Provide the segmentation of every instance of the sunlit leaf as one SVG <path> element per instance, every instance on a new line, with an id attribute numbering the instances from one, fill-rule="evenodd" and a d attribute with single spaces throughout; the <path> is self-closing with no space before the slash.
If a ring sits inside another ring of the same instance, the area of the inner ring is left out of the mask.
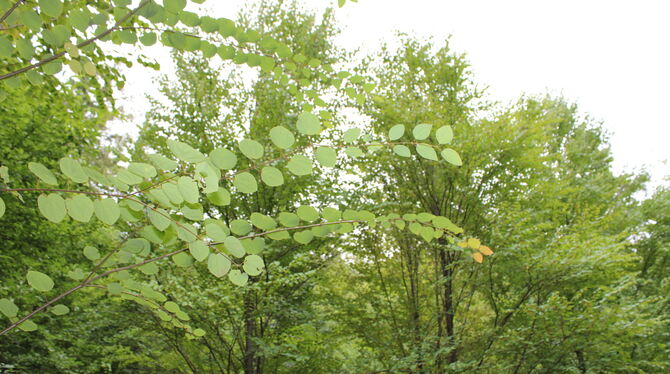
<path id="1" fill-rule="evenodd" d="M 37 271 L 29 270 L 26 276 L 28 284 L 33 288 L 38 291 L 43 292 L 48 292 L 53 288 L 54 284 L 53 280 L 47 275 L 43 273 Z"/>

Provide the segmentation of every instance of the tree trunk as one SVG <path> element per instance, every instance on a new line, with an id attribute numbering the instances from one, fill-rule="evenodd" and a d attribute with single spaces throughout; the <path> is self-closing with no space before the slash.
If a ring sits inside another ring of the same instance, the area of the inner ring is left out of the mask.
<path id="1" fill-rule="evenodd" d="M 253 294 L 251 290 L 246 290 L 244 297 L 244 309 L 245 331 L 245 340 L 244 363 L 244 374 L 257 374 L 256 367 L 256 347 L 254 342 L 255 332 L 255 318 L 254 313 L 255 307 Z"/>
<path id="2" fill-rule="evenodd" d="M 451 345 L 452 349 L 447 356 L 447 363 L 451 364 L 458 360 L 457 354 L 457 350 L 455 346 L 454 325 L 454 316 L 455 308 L 453 300 L 453 273 L 452 262 L 445 251 L 440 251 L 440 264 L 444 283 L 443 300 L 443 309 L 445 332 L 446 337 L 449 345 Z"/>

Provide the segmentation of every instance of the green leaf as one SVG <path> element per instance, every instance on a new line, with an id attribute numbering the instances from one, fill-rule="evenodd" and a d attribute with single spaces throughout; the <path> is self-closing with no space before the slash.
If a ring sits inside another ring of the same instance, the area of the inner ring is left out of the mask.
<path id="1" fill-rule="evenodd" d="M 177 162 L 159 154 L 152 154 L 148 155 L 149 160 L 157 167 L 162 170 L 170 170 L 174 169 L 178 166 Z"/>
<path id="2" fill-rule="evenodd" d="M 0 200 L 0 219 L 3 216 L 6 210 L 6 207 L 3 199 L 1 197 Z"/>
<path id="3" fill-rule="evenodd" d="M 301 244 L 307 244 L 313 240 L 314 236 L 314 235 L 311 230 L 305 230 L 303 231 L 297 232 L 293 235 L 293 239 L 297 242 Z"/>
<path id="4" fill-rule="evenodd" d="M 447 144 L 451 142 L 453 138 L 453 131 L 451 126 L 447 125 L 441 127 L 437 130 L 435 135 L 437 140 L 439 144 Z"/>
<path id="5" fill-rule="evenodd" d="M 170 225 L 171 221 L 168 217 L 169 217 L 167 213 L 162 209 L 156 207 L 156 210 L 150 209 L 148 210 L 147 215 L 149 219 L 153 226 L 157 229 L 161 231 L 165 231 Z"/>
<path id="6" fill-rule="evenodd" d="M 188 267 L 192 265 L 193 261 L 192 257 L 187 254 L 182 252 L 183 253 L 179 253 L 174 256 L 172 256 L 172 259 L 175 264 L 180 267 Z"/>
<path id="7" fill-rule="evenodd" d="M 303 155 L 294 155 L 289 161 L 286 166 L 289 171 L 295 175 L 299 176 L 311 174 L 312 172 L 312 161 L 307 157 Z"/>
<path id="8" fill-rule="evenodd" d="M 247 157 L 251 159 L 258 159 L 262 157 L 264 153 L 264 149 L 262 145 L 258 142 L 250 139 L 244 139 L 239 142 L 238 146 L 241 152 Z"/>
<path id="9" fill-rule="evenodd" d="M 97 248 L 92 246 L 85 246 L 83 250 L 83 253 L 86 258 L 92 261 L 96 261 L 96 260 L 100 259 L 100 254 Z"/>
<path id="10" fill-rule="evenodd" d="M 163 3 L 166 10 L 172 13 L 177 13 L 181 11 L 185 8 L 186 4 L 186 0 L 164 0 Z"/>
<path id="11" fill-rule="evenodd" d="M 441 153 L 442 157 L 448 162 L 452 164 L 457 166 L 461 166 L 462 162 L 461 158 L 458 153 L 454 150 L 449 148 L 445 148 Z"/>
<path id="12" fill-rule="evenodd" d="M 243 268 L 246 273 L 251 276 L 256 276 L 262 273 L 265 266 L 263 260 L 260 256 L 256 255 L 249 255 L 244 258 Z"/>
<path id="13" fill-rule="evenodd" d="M 432 127 L 432 125 L 428 124 L 419 124 L 414 127 L 413 131 L 413 135 L 416 140 L 423 140 L 429 137 Z"/>
<path id="14" fill-rule="evenodd" d="M 258 187 L 257 182 L 254 176 L 248 172 L 243 172 L 236 175 L 233 181 L 233 184 L 240 192 L 249 194 L 257 191 Z"/>
<path id="15" fill-rule="evenodd" d="M 5 316 L 9 318 L 16 317 L 18 313 L 19 309 L 18 308 L 14 303 L 14 302 L 6 298 L 2 298 L 1 300 L 0 298 L 0 313 L 4 314 Z"/>
<path id="16" fill-rule="evenodd" d="M 345 150 L 345 154 L 349 156 L 349 157 L 356 158 L 361 157 L 364 153 L 360 148 L 356 147 L 347 147 Z"/>
<path id="17" fill-rule="evenodd" d="M 251 230 L 252 228 L 251 224 L 247 221 L 243 220 L 234 220 L 230 222 L 230 228 L 233 233 L 237 235 L 244 235 L 248 234 Z"/>
<path id="18" fill-rule="evenodd" d="M 194 259 L 201 262 L 206 259 L 210 252 L 209 248 L 202 240 L 197 240 L 189 243 L 189 250 Z"/>
<path id="19" fill-rule="evenodd" d="M 144 45 L 146 46 L 150 46 L 156 43 L 157 39 L 157 38 L 156 34 L 152 32 L 148 32 L 139 37 L 139 41 Z"/>
<path id="20" fill-rule="evenodd" d="M 346 143 L 353 143 L 357 140 L 361 133 L 361 130 L 358 128 L 353 128 L 346 131 L 343 136 L 343 141 Z"/>
<path id="21" fill-rule="evenodd" d="M 229 234 L 228 230 L 224 223 L 219 221 L 214 221 L 205 225 L 205 230 L 208 237 L 215 241 L 223 241 Z"/>
<path id="22" fill-rule="evenodd" d="M 42 292 L 48 292 L 53 288 L 54 284 L 53 280 L 47 275 L 37 271 L 29 270 L 26 276 L 29 285 L 36 290 Z"/>
<path id="23" fill-rule="evenodd" d="M 209 256 L 207 266 L 210 273 L 219 278 L 227 274 L 231 267 L 231 262 L 224 254 L 216 253 Z"/>
<path id="24" fill-rule="evenodd" d="M 178 180 L 177 184 L 179 191 L 186 202 L 191 203 L 197 203 L 199 199 L 199 192 L 197 184 L 192 178 L 185 176 L 181 176 Z"/>
<path id="25" fill-rule="evenodd" d="M 212 162 L 217 168 L 222 169 L 229 170 L 234 168 L 237 162 L 237 156 L 232 152 L 224 148 L 216 148 L 210 152 L 209 157 Z"/>
<path id="26" fill-rule="evenodd" d="M 322 214 L 325 220 L 331 222 L 337 221 L 341 219 L 342 215 L 342 214 L 339 210 L 329 207 L 325 207 L 322 212 Z"/>
<path id="27" fill-rule="evenodd" d="M 62 304 L 58 304 L 58 305 L 53 306 L 50 310 L 53 314 L 58 316 L 67 314 L 71 310 L 67 306 Z"/>
<path id="28" fill-rule="evenodd" d="M 201 337 L 206 335 L 206 331 L 200 328 L 197 328 L 193 330 L 193 335 L 197 337 Z"/>
<path id="29" fill-rule="evenodd" d="M 321 132 L 321 127 L 319 118 L 314 114 L 310 112 L 302 112 L 298 117 L 296 126 L 299 132 L 306 135 L 316 135 Z"/>
<path id="30" fill-rule="evenodd" d="M 61 171 L 69 178 L 73 181 L 77 183 L 84 183 L 88 181 L 88 177 L 84 170 L 81 166 L 79 162 L 68 157 L 65 157 L 60 159 L 59 163 Z"/>
<path id="31" fill-rule="evenodd" d="M 75 270 L 71 271 L 69 271 L 67 275 L 72 279 L 75 280 L 81 280 L 85 278 L 86 277 L 86 273 L 84 273 L 81 269 L 77 268 Z"/>
<path id="32" fill-rule="evenodd" d="M 29 332 L 37 330 L 38 326 L 32 321 L 31 320 L 27 320 L 18 325 L 18 328 L 22 330 L 22 331 Z"/>
<path id="33" fill-rule="evenodd" d="M 278 148 L 285 149 L 290 148 L 295 142 L 295 138 L 292 132 L 286 128 L 282 126 L 276 126 L 269 131 L 269 135 L 271 140 Z"/>
<path id="34" fill-rule="evenodd" d="M 202 221 L 204 218 L 204 211 L 202 205 L 198 203 L 194 204 L 186 204 L 182 207 L 181 211 L 184 216 L 188 219 L 194 221 Z"/>
<path id="35" fill-rule="evenodd" d="M 61 196 L 55 193 L 47 195 L 43 195 L 43 194 L 38 197 L 38 207 L 41 213 L 49 220 L 55 223 L 59 223 L 66 217 L 67 213 L 66 206 L 65 202 Z"/>
<path id="36" fill-rule="evenodd" d="M 168 139 L 167 144 L 169 148 L 173 153 L 176 157 L 183 161 L 190 163 L 196 163 L 204 161 L 207 158 L 199 151 L 187 144 L 179 141 Z"/>
<path id="37" fill-rule="evenodd" d="M 424 158 L 431 160 L 438 161 L 438 158 L 434 148 L 426 144 L 417 144 L 416 149 L 417 153 Z"/>
<path id="38" fill-rule="evenodd" d="M 226 206 L 230 204 L 231 200 L 231 196 L 229 191 L 223 187 L 219 187 L 217 191 L 212 193 L 208 193 L 207 196 L 208 200 L 213 204 L 219 206 Z"/>
<path id="39" fill-rule="evenodd" d="M 244 248 L 240 240 L 233 236 L 229 236 L 224 240 L 223 244 L 226 249 L 234 256 L 238 258 L 242 258 L 245 254 Z"/>
<path id="40" fill-rule="evenodd" d="M 155 168 L 151 164 L 137 162 L 129 163 L 128 171 L 137 175 L 144 178 L 152 178 L 156 176 L 157 172 Z"/>
<path id="41" fill-rule="evenodd" d="M 277 223 L 274 219 L 270 217 L 257 212 L 251 213 L 250 219 L 253 225 L 261 229 L 266 231 L 271 230 L 277 227 Z"/>
<path id="42" fill-rule="evenodd" d="M 242 273 L 241 271 L 237 269 L 233 269 L 228 273 L 228 277 L 230 281 L 234 284 L 238 286 L 244 286 L 247 284 L 248 280 L 248 276 L 246 273 Z"/>
<path id="43" fill-rule="evenodd" d="M 104 223 L 109 225 L 113 225 L 117 221 L 120 216 L 120 210 L 115 200 L 110 198 L 104 198 L 106 199 L 96 200 L 93 203 L 94 207 L 94 211 L 98 219 Z"/>
<path id="44" fill-rule="evenodd" d="M 45 183 L 49 185 L 58 185 L 55 175 L 47 168 L 43 164 L 34 162 L 29 162 L 28 166 L 29 170 Z"/>
<path id="45" fill-rule="evenodd" d="M 405 126 L 401 124 L 400 124 L 393 126 L 389 131 L 388 135 L 390 140 L 393 141 L 401 138 L 404 134 L 405 130 Z"/>
<path id="46" fill-rule="evenodd" d="M 281 212 L 278 217 L 279 221 L 283 226 L 287 227 L 291 227 L 298 226 L 300 223 L 299 218 L 296 214 L 287 212 Z"/>
<path id="47" fill-rule="evenodd" d="M 261 178 L 266 185 L 273 187 L 279 186 L 284 183 L 284 179 L 281 171 L 274 167 L 268 166 L 262 168 L 261 174 Z"/>
<path id="48" fill-rule="evenodd" d="M 57 18 L 61 15 L 63 8 L 63 3 L 59 0 L 39 0 L 40 10 L 45 14 L 53 18 Z"/>
<path id="49" fill-rule="evenodd" d="M 84 222 L 88 222 L 92 216 L 94 211 L 94 207 L 93 203 L 87 196 L 81 195 L 75 195 L 65 201 L 68 214 L 70 215 L 70 217 L 77 221 Z"/>
<path id="50" fill-rule="evenodd" d="M 47 75 L 54 75 L 58 73 L 62 70 L 62 61 L 60 60 L 55 60 L 50 62 L 43 65 L 42 66 L 42 71 Z"/>
<path id="51" fill-rule="evenodd" d="M 320 217 L 319 213 L 315 208 L 311 206 L 306 206 L 305 205 L 298 207 L 298 208 L 296 212 L 299 217 L 303 220 L 307 222 L 313 222 L 319 219 Z"/>
<path id="52" fill-rule="evenodd" d="M 121 248 L 121 250 L 129 253 L 138 254 L 142 252 L 150 251 L 150 243 L 146 239 L 142 238 L 132 238 L 127 240 L 125 244 Z"/>
<path id="53" fill-rule="evenodd" d="M 393 147 L 393 152 L 398 155 L 402 157 L 411 157 L 411 153 L 408 147 L 404 145 L 397 145 Z"/>
<path id="54" fill-rule="evenodd" d="M 327 167 L 335 167 L 337 160 L 337 153 L 335 149 L 326 146 L 322 146 L 317 148 L 315 155 L 317 160 L 322 166 Z"/>

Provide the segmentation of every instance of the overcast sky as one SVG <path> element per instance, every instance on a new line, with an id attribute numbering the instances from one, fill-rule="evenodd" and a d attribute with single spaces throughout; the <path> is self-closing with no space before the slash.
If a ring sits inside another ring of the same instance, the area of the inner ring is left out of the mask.
<path id="1" fill-rule="evenodd" d="M 611 140 L 617 171 L 629 171 L 645 167 L 651 172 L 656 185 L 670 172 L 670 146 L 670 118 L 667 114 L 670 97 L 670 1 L 563 0 L 557 1 L 530 0 L 360 0 L 357 4 L 349 2 L 335 13 L 344 30 L 337 42 L 349 49 L 361 48 L 361 52 L 374 52 L 383 41 L 393 42 L 396 30 L 441 41 L 451 35 L 451 48 L 468 56 L 477 84 L 488 86 L 488 98 L 506 103 L 514 101 L 523 94 L 561 94 L 568 100 L 577 103 L 582 113 L 602 122 L 612 135 Z M 133 67 L 123 101 L 137 115 L 145 106 L 141 96 L 151 91 L 146 70 Z M 212 10 L 212 16 L 234 18 L 241 6 L 252 0 L 208 0 L 204 5 Z M 319 10 L 336 4 L 336 0 L 301 0 L 306 7 Z"/>

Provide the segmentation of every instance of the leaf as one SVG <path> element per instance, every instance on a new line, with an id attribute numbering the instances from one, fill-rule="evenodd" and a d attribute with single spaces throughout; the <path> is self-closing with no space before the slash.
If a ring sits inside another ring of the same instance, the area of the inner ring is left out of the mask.
<path id="1" fill-rule="evenodd" d="M 483 255 L 488 256 L 492 255 L 493 253 L 493 252 L 490 247 L 486 246 L 480 246 L 478 249 Z"/>
<path id="2" fill-rule="evenodd" d="M 165 231 L 169 227 L 171 223 L 171 219 L 167 217 L 169 217 L 168 213 L 162 209 L 156 207 L 156 210 L 150 209 L 148 210 L 147 215 L 149 219 L 153 226 L 160 231 Z"/>
<path id="3" fill-rule="evenodd" d="M 341 8 L 345 5 L 346 1 L 347 0 L 338 0 L 338 6 Z"/>
<path id="4" fill-rule="evenodd" d="M 233 185 L 237 188 L 239 192 L 250 194 L 256 192 L 258 188 L 257 182 L 254 176 L 248 172 L 243 172 L 236 175 L 233 181 Z"/>
<path id="5" fill-rule="evenodd" d="M 1 197 L 0 200 L 0 219 L 3 216 L 6 210 L 6 207 L 3 199 Z"/>
<path id="6" fill-rule="evenodd" d="M 4 314 L 5 316 L 9 318 L 16 317 L 18 313 L 19 309 L 18 308 L 14 303 L 14 302 L 6 298 L 2 298 L 1 300 L 0 298 L 0 313 Z"/>
<path id="7" fill-rule="evenodd" d="M 85 246 L 83 250 L 83 253 L 86 258 L 92 261 L 96 261 L 96 260 L 100 259 L 100 254 L 97 248 L 92 246 Z"/>
<path id="8" fill-rule="evenodd" d="M 181 11 L 185 8 L 186 4 L 186 0 L 164 0 L 163 4 L 166 10 L 172 13 L 177 13 Z"/>
<path id="9" fill-rule="evenodd" d="M 67 306 L 62 304 L 58 304 L 58 305 L 53 306 L 50 310 L 53 314 L 58 316 L 67 314 L 71 310 Z"/>
<path id="10" fill-rule="evenodd" d="M 84 223 L 88 222 L 92 216 L 94 211 L 94 207 L 93 203 L 87 196 L 81 195 L 75 195 L 65 201 L 67 211 L 71 218 L 77 221 L 84 222 Z"/>
<path id="11" fill-rule="evenodd" d="M 277 227 L 276 221 L 272 218 L 266 215 L 257 212 L 251 213 L 250 219 L 253 225 L 263 230 L 271 230 Z"/>
<path id="12" fill-rule="evenodd" d="M 298 226 L 300 223 L 299 218 L 296 214 L 288 212 L 281 212 L 278 217 L 279 221 L 283 226 L 288 227 Z"/>
<path id="13" fill-rule="evenodd" d="M 318 212 L 314 207 L 310 206 L 303 206 L 305 205 L 298 207 L 297 211 L 296 212 L 299 217 L 303 220 L 307 222 L 313 222 L 319 219 L 320 217 L 319 213 Z"/>
<path id="14" fill-rule="evenodd" d="M 335 167 L 337 160 L 337 153 L 335 149 L 326 146 L 322 146 L 317 148 L 315 155 L 317 160 L 322 166 L 327 167 Z"/>
<path id="15" fill-rule="evenodd" d="M 26 276 L 28 284 L 33 288 L 38 291 L 43 292 L 48 292 L 53 288 L 54 284 L 53 280 L 47 275 L 37 271 L 29 270 Z"/>
<path id="16" fill-rule="evenodd" d="M 252 228 L 251 224 L 247 221 L 243 220 L 234 220 L 230 222 L 230 229 L 234 234 L 239 235 L 244 235 L 248 234 L 251 230 Z"/>
<path id="17" fill-rule="evenodd" d="M 278 148 L 285 149 L 290 148 L 295 142 L 295 138 L 292 132 L 286 128 L 282 126 L 276 126 L 269 131 L 269 135 L 271 140 Z"/>
<path id="18" fill-rule="evenodd" d="M 29 320 L 25 320 L 25 321 L 18 325 L 18 328 L 22 330 L 22 331 L 29 332 L 37 330 L 38 327 L 33 321 Z"/>
<path id="19" fill-rule="evenodd" d="M 167 144 L 169 148 L 176 157 L 181 160 L 190 163 L 196 163 L 204 161 L 207 158 L 199 151 L 187 144 L 179 141 L 168 139 Z"/>
<path id="20" fill-rule="evenodd" d="M 251 159 L 259 159 L 263 156 L 264 152 L 264 148 L 260 143 L 254 140 L 248 139 L 244 139 L 239 142 L 238 146 L 241 152 L 247 157 Z"/>
<path id="21" fill-rule="evenodd" d="M 113 225 L 117 221 L 120 216 L 120 210 L 116 201 L 111 198 L 105 198 L 100 200 L 96 200 L 93 202 L 94 210 L 97 218 L 104 223 L 109 225 Z"/>
<path id="22" fill-rule="evenodd" d="M 210 273 L 219 278 L 227 274 L 231 267 L 231 262 L 224 254 L 216 253 L 209 256 L 207 266 Z"/>
<path id="23" fill-rule="evenodd" d="M 462 165 L 462 161 L 459 155 L 455 150 L 449 148 L 445 148 L 441 153 L 442 157 L 448 162 L 456 166 L 460 166 Z"/>
<path id="24" fill-rule="evenodd" d="M 404 145 L 395 145 L 393 148 L 393 152 L 402 157 L 411 157 L 411 153 L 408 147 Z"/>
<path id="25" fill-rule="evenodd" d="M 174 256 L 172 256 L 172 259 L 175 264 L 180 267 L 188 267 L 192 265 L 193 261 L 192 257 L 187 254 L 182 252 L 183 253 L 179 253 Z"/>
<path id="26" fill-rule="evenodd" d="M 479 249 L 479 248 L 481 245 L 481 243 L 479 239 L 473 238 L 468 238 L 467 241 L 467 246 L 472 249 Z"/>
<path id="27" fill-rule="evenodd" d="M 245 272 L 249 275 L 254 276 L 261 274 L 265 266 L 263 260 L 260 256 L 256 255 L 250 255 L 246 256 L 243 264 L 243 268 Z"/>
<path id="28" fill-rule="evenodd" d="M 483 256 L 482 254 L 478 252 L 471 253 L 473 258 L 476 262 L 481 263 L 483 262 Z"/>
<path id="29" fill-rule="evenodd" d="M 47 168 L 43 164 L 34 162 L 29 162 L 28 165 L 29 170 L 45 183 L 49 185 L 58 185 L 55 175 Z"/>
<path id="30" fill-rule="evenodd" d="M 59 0 L 39 0 L 39 4 L 41 12 L 53 18 L 57 18 L 61 15 L 63 8 L 63 3 Z"/>
<path id="31" fill-rule="evenodd" d="M 61 196 L 55 193 L 47 195 L 43 195 L 43 194 L 38 197 L 38 207 L 41 213 L 49 220 L 55 223 L 60 223 L 64 219 L 67 214 L 66 206 L 65 202 Z"/>
<path id="32" fill-rule="evenodd" d="M 230 204 L 231 200 L 231 196 L 229 191 L 223 187 L 219 187 L 217 191 L 212 193 L 208 193 L 207 196 L 208 200 L 213 204 L 219 206 L 226 206 Z"/>
<path id="33" fill-rule="evenodd" d="M 353 143 L 357 140 L 361 133 L 361 130 L 358 128 L 354 128 L 347 130 L 343 135 L 343 141 L 346 143 Z"/>
<path id="34" fill-rule="evenodd" d="M 363 156 L 364 153 L 360 148 L 356 147 L 347 147 L 345 150 L 345 154 L 349 156 L 349 157 L 356 158 Z"/>
<path id="35" fill-rule="evenodd" d="M 286 166 L 289 171 L 295 175 L 299 176 L 311 174 L 312 172 L 312 161 L 307 157 L 303 155 L 294 155 L 289 161 Z"/>
<path id="36" fill-rule="evenodd" d="M 216 241 L 223 241 L 230 233 L 224 223 L 219 221 L 214 221 L 205 225 L 205 230 L 208 237 Z"/>
<path id="37" fill-rule="evenodd" d="M 201 262 L 206 259 L 210 252 L 209 248 L 202 240 L 197 240 L 189 243 L 189 251 L 193 257 L 196 261 Z"/>
<path id="38" fill-rule="evenodd" d="M 282 185 L 284 183 L 284 179 L 281 171 L 274 167 L 268 166 L 262 168 L 261 174 L 261 178 L 266 185 L 274 187 Z"/>
<path id="39" fill-rule="evenodd" d="M 157 172 L 155 168 L 151 164 L 137 162 L 129 163 L 128 171 L 137 175 L 144 178 L 152 178 L 156 176 Z"/>
<path id="40" fill-rule="evenodd" d="M 327 221 L 331 222 L 340 220 L 342 216 L 342 214 L 339 210 L 329 207 L 325 207 L 322 211 L 323 218 Z"/>
<path id="41" fill-rule="evenodd" d="M 213 164 L 220 169 L 230 170 L 234 168 L 237 163 L 237 156 L 232 152 L 227 149 L 223 148 L 216 148 L 210 152 L 209 157 Z"/>
<path id="42" fill-rule="evenodd" d="M 318 117 L 314 114 L 310 112 L 302 112 L 298 117 L 297 121 L 296 126 L 299 132 L 306 135 L 316 135 L 320 133 L 321 129 L 320 121 Z"/>
<path id="43" fill-rule="evenodd" d="M 416 140 L 423 140 L 429 137 L 432 127 L 432 125 L 428 124 L 419 124 L 414 127 L 413 131 L 413 135 Z"/>
<path id="44" fill-rule="evenodd" d="M 199 199 L 199 192 L 197 184 L 192 178 L 185 176 L 181 176 L 178 180 L 177 184 L 179 191 L 186 202 L 192 203 L 197 203 Z"/>
<path id="45" fill-rule="evenodd" d="M 226 249 L 235 257 L 240 258 L 245 255 L 245 251 L 243 246 L 239 239 L 233 236 L 229 236 L 224 240 L 223 244 Z"/>
<path id="46" fill-rule="evenodd" d="M 60 159 L 59 163 L 61 171 L 69 178 L 73 181 L 77 183 L 85 183 L 88 179 L 88 177 L 84 170 L 79 163 L 79 162 L 68 157 L 65 157 Z"/>
<path id="47" fill-rule="evenodd" d="M 451 126 L 447 125 L 441 127 L 437 130 L 435 135 L 437 140 L 439 144 L 447 144 L 451 142 L 453 138 L 453 131 Z"/>
<path id="48" fill-rule="evenodd" d="M 238 286 L 243 286 L 247 284 L 248 280 L 248 276 L 246 273 L 242 273 L 241 271 L 237 269 L 233 269 L 228 273 L 228 277 L 230 281 L 234 284 Z"/>
<path id="49" fill-rule="evenodd" d="M 299 243 L 302 244 L 308 244 L 314 237 L 314 235 L 311 230 L 303 230 L 305 231 L 296 232 L 293 236 L 294 240 Z"/>
<path id="50" fill-rule="evenodd" d="M 193 335 L 197 337 L 201 337 L 206 335 L 206 331 L 200 328 L 197 328 L 193 330 Z"/>
<path id="51" fill-rule="evenodd" d="M 438 158 L 434 148 L 426 144 L 420 144 L 416 145 L 416 150 L 418 154 L 424 158 L 431 160 L 438 161 Z"/>
<path id="52" fill-rule="evenodd" d="M 148 155 L 149 160 L 157 167 L 162 170 L 170 170 L 174 169 L 178 166 L 177 162 L 159 154 L 152 154 Z"/>

